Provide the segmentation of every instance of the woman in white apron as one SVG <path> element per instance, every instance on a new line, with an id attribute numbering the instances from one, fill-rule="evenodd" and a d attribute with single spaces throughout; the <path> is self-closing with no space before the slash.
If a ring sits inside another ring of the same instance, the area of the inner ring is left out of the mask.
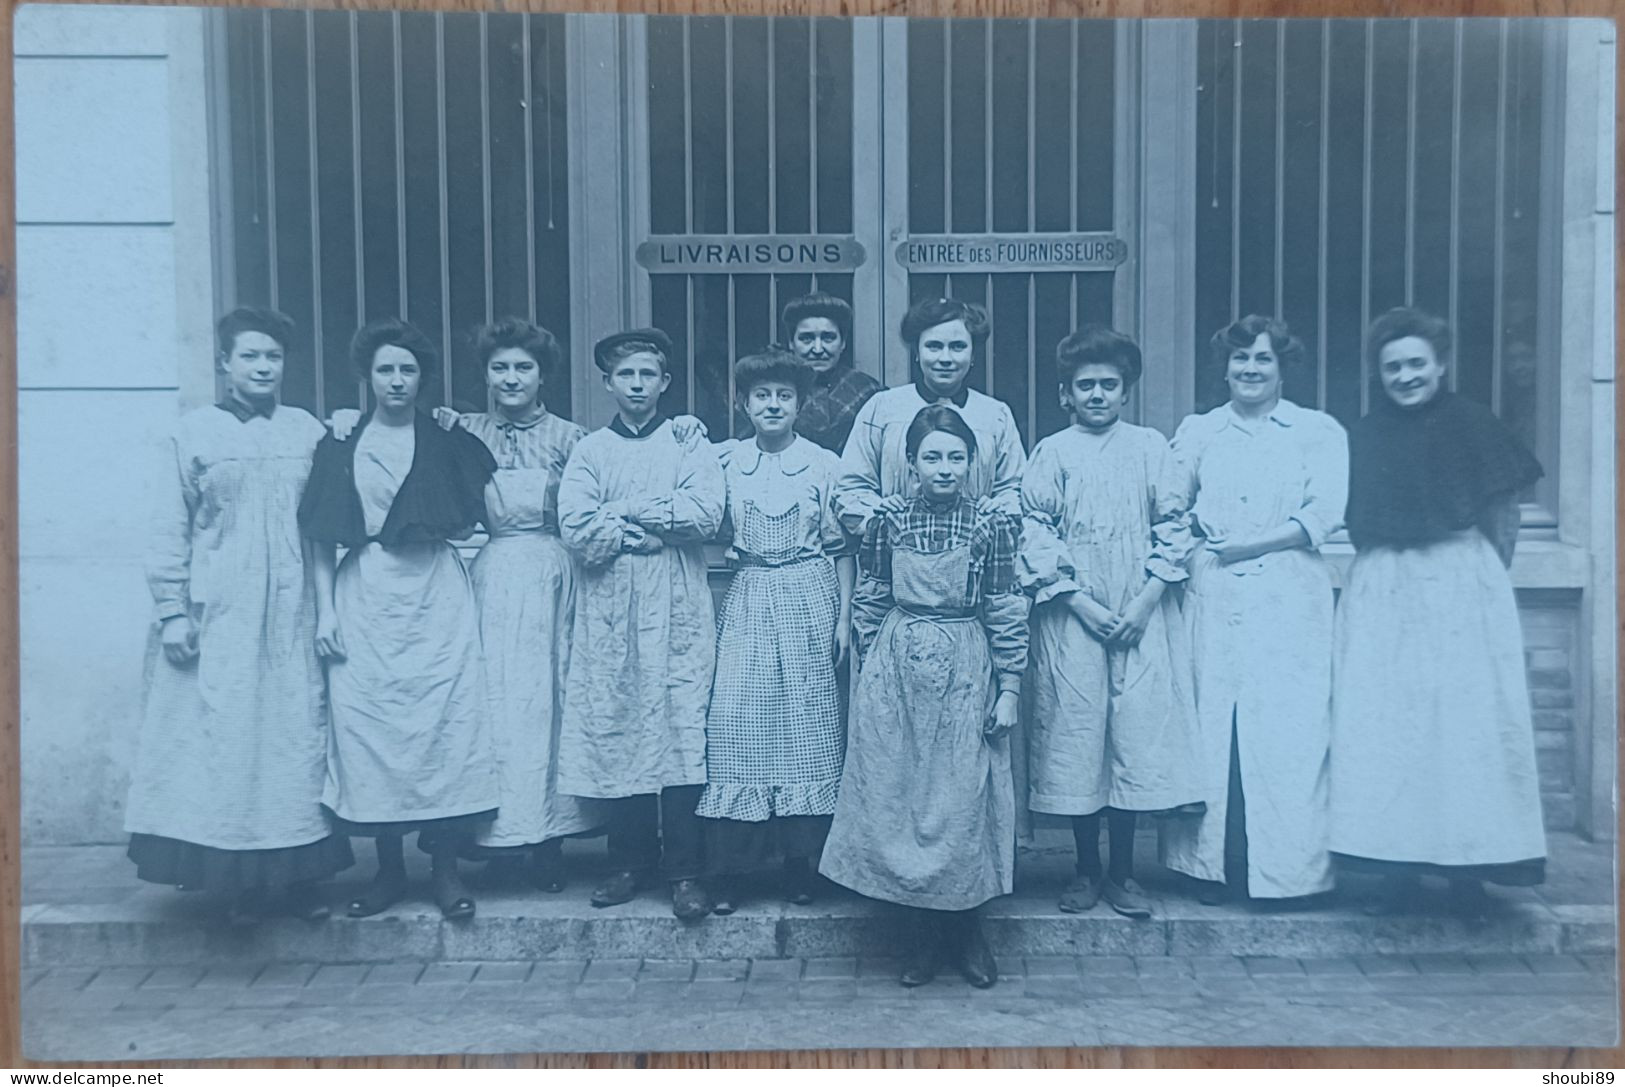
<path id="1" fill-rule="evenodd" d="M 1161 854 L 1165 865 L 1207 883 L 1200 897 L 1214 903 L 1229 893 L 1267 899 L 1294 898 L 1331 890 L 1333 880 L 1326 830 L 1334 587 L 1318 549 L 1342 524 L 1347 490 L 1347 444 L 1343 428 L 1331 417 L 1284 399 L 1283 375 L 1301 355 L 1301 346 L 1282 322 L 1251 315 L 1216 333 L 1211 348 L 1230 392 L 1227 404 L 1183 420 L 1171 444 L 1192 476 L 1193 524 L 1197 541 L 1184 602 L 1192 642 L 1205 815 L 1165 826 Z"/>

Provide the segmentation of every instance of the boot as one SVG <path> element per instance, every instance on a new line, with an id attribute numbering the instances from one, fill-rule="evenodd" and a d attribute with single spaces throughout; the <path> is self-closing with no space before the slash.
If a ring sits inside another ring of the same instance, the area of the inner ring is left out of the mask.
<path id="1" fill-rule="evenodd" d="M 966 911 L 958 921 L 959 933 L 957 956 L 960 972 L 969 984 L 978 989 L 989 988 L 996 984 L 998 974 L 996 962 L 986 941 L 979 919 L 974 912 Z"/>
<path id="2" fill-rule="evenodd" d="M 903 986 L 912 988 L 927 984 L 934 980 L 941 959 L 942 941 L 941 921 L 937 911 L 923 910 L 914 910 L 906 922 L 912 930 L 909 935 L 910 942 L 899 979 Z"/>

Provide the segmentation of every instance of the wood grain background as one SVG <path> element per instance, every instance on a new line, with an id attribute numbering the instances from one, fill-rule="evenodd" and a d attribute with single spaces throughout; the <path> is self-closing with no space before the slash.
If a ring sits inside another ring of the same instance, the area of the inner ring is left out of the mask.
<path id="1" fill-rule="evenodd" d="M 1625 1068 L 1625 1049 L 1526 1048 L 1522 1049 L 1110 1048 L 992 1048 L 633 1054 L 584 1054 L 159 1062 L 158 1067 L 566 1068 L 657 1067 L 710 1068 L 792 1067 L 833 1068 L 969 1067 L 974 1068 L 1231 1068 L 1434 1067 Z M 646 13 L 650 14 L 1015 16 L 1022 17 L 1261 17 L 1594 16 L 1617 20 L 1625 10 L 1625 0 L 1056 0 L 674 0 L 669 2 L 502 0 L 355 0 L 307 5 L 342 9 Z M 0 213 L 0 513 L 0 639 L 4 660 L 0 673 L 0 1067 L 35 1066 L 21 1056 L 19 1025 L 19 726 L 16 348 L 12 21 L 16 0 L 0 0 L 6 11 L 0 27 Z M 1623 342 L 1625 282 L 1616 276 L 1616 343 Z M 1625 115 L 1625 80 L 1619 80 L 1616 116 Z M 1625 145 L 1616 137 L 1616 165 L 1625 162 Z M 150 1063 L 93 1067 L 155 1067 Z"/>

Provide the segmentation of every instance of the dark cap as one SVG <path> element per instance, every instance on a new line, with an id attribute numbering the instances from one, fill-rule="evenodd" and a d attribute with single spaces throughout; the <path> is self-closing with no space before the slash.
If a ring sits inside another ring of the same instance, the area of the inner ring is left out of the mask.
<path id="1" fill-rule="evenodd" d="M 594 346 L 593 352 L 595 364 L 603 373 L 609 373 L 612 365 L 611 352 L 622 345 L 631 344 L 651 348 L 660 353 L 669 367 L 675 347 L 669 336 L 659 328 L 643 328 L 618 332 L 599 340 Z"/>

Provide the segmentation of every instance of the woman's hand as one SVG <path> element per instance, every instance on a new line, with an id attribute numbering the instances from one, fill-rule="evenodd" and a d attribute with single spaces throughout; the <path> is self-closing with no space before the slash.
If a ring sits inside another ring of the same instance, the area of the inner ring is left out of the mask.
<path id="1" fill-rule="evenodd" d="M 1108 640 L 1121 646 L 1136 646 L 1143 637 L 1151 616 L 1160 600 L 1161 592 L 1153 593 L 1141 590 L 1117 617 L 1107 636 Z"/>
<path id="2" fill-rule="evenodd" d="M 328 611 L 318 616 L 315 645 L 318 656 L 329 661 L 343 661 L 346 655 L 336 616 Z"/>
<path id="3" fill-rule="evenodd" d="M 1228 565 L 1261 557 L 1263 553 L 1252 541 L 1225 541 L 1209 542 L 1208 551 L 1214 555 L 1221 565 Z"/>
<path id="4" fill-rule="evenodd" d="M 1119 622 L 1119 617 L 1083 592 L 1072 592 L 1067 598 L 1067 604 L 1083 624 L 1088 632 L 1098 640 L 1103 641 L 1108 639 Z"/>
<path id="5" fill-rule="evenodd" d="M 1019 704 L 1019 697 L 1015 692 L 1005 691 L 998 696 L 991 719 L 984 729 L 985 735 L 991 739 L 996 739 L 1007 734 L 1017 723 Z"/>
<path id="6" fill-rule="evenodd" d="M 329 425 L 336 440 L 342 442 L 347 441 L 354 431 L 361 418 L 361 412 L 356 409 L 343 408 L 335 410 L 329 420 Z"/>
<path id="7" fill-rule="evenodd" d="M 459 413 L 447 406 L 439 406 L 434 409 L 432 413 L 434 419 L 443 431 L 450 431 L 456 428 L 460 419 Z"/>
<path id="8" fill-rule="evenodd" d="M 834 664 L 836 668 L 841 667 L 847 660 L 851 647 L 851 627 L 850 618 L 848 617 L 837 622 L 833 637 L 834 649 Z"/>
<path id="9" fill-rule="evenodd" d="M 182 666 L 192 662 L 198 657 L 198 648 L 196 626 L 188 615 L 168 617 L 163 623 L 161 629 L 161 643 L 165 657 L 173 665 Z"/>
<path id="10" fill-rule="evenodd" d="M 672 428 L 673 436 L 680 445 L 688 446 L 692 438 L 696 442 L 705 440 L 708 436 L 708 430 L 704 422 L 695 416 L 686 414 L 677 416 L 672 419 Z"/>
<path id="11" fill-rule="evenodd" d="M 875 508 L 877 513 L 888 515 L 900 514 L 908 507 L 910 499 L 901 493 L 886 496 L 880 499 Z"/>

